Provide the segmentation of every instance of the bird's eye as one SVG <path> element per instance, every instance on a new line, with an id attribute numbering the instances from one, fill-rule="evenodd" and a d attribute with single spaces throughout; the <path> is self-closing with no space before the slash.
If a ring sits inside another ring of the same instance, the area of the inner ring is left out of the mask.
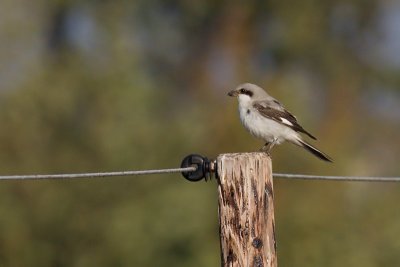
<path id="1" fill-rule="evenodd" d="M 241 92 L 239 93 L 245 94 L 246 92 L 247 91 L 243 88 L 242 87 L 239 91 Z"/>

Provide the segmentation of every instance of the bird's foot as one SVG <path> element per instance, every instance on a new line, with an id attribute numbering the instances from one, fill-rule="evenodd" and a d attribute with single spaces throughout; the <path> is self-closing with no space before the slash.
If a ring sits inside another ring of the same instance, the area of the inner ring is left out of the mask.
<path id="1" fill-rule="evenodd" d="M 277 139 L 275 139 L 271 142 L 266 142 L 262 148 L 260 150 L 261 152 L 265 152 L 269 157 L 271 157 L 271 153 L 270 153 L 272 149 L 277 142 Z"/>
<path id="2" fill-rule="evenodd" d="M 271 156 L 271 154 L 270 154 L 273 144 L 274 143 L 270 143 L 268 142 L 262 147 L 261 147 L 259 151 L 262 152 L 266 153 L 270 158 Z"/>

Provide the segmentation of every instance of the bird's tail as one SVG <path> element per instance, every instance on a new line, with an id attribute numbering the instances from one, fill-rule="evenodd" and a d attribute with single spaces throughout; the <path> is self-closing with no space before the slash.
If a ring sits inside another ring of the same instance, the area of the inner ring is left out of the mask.
<path id="1" fill-rule="evenodd" d="M 320 159 L 329 162 L 333 162 L 331 158 L 327 155 L 321 151 L 304 141 L 300 139 L 297 139 L 298 143 L 294 143 L 304 148 Z"/>

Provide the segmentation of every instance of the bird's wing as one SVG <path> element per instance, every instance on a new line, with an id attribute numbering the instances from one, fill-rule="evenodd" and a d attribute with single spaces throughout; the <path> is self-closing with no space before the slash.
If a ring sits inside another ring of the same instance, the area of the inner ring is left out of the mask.
<path id="1" fill-rule="evenodd" d="M 299 132 L 306 134 L 313 139 L 317 140 L 316 139 L 313 135 L 306 131 L 297 121 L 296 117 L 294 116 L 289 112 L 285 109 L 283 107 L 279 102 L 275 100 L 276 101 L 271 101 L 275 104 L 269 103 L 264 102 L 266 101 L 259 101 L 254 103 L 253 106 L 261 115 L 269 119 L 271 119 L 277 122 L 289 127 L 293 129 L 294 131 Z M 279 109 L 275 108 L 274 105 L 279 105 Z"/>

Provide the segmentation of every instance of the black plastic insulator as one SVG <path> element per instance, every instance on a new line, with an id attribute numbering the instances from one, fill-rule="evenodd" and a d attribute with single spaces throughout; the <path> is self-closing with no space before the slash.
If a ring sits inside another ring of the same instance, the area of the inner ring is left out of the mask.
<path id="1" fill-rule="evenodd" d="M 181 164 L 181 168 L 193 167 L 197 167 L 195 171 L 185 171 L 181 173 L 184 177 L 184 178 L 190 181 L 195 182 L 205 179 L 206 181 L 211 177 L 210 164 L 211 164 L 209 159 L 207 158 L 197 154 L 193 154 L 186 156 L 183 160 Z"/>

